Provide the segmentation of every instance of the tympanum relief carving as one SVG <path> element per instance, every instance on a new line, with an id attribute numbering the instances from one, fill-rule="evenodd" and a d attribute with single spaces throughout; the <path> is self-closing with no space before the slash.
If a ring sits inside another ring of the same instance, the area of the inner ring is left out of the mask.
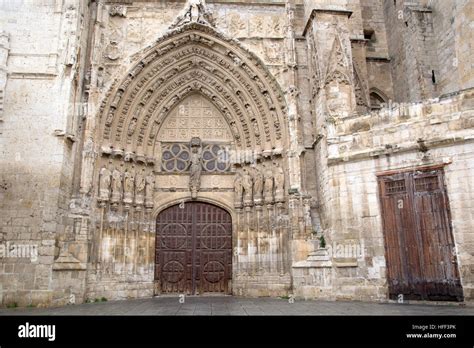
<path id="1" fill-rule="evenodd" d="M 209 101 L 201 95 L 195 94 L 190 96 L 183 101 L 176 107 L 171 112 L 164 123 L 158 137 L 163 142 L 189 142 L 192 137 L 198 137 L 204 141 L 216 141 L 229 142 L 233 141 L 230 129 L 225 120 L 215 106 Z"/>

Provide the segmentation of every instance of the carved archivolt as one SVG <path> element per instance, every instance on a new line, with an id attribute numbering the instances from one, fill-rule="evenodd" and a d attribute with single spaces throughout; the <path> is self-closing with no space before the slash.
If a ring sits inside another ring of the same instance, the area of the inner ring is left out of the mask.
<path id="1" fill-rule="evenodd" d="M 101 128 L 104 152 L 133 152 L 146 158 L 154 158 L 157 138 L 160 129 L 169 113 L 188 96 L 194 93 L 199 93 L 210 101 L 221 113 L 227 122 L 237 148 L 257 148 L 268 151 L 285 146 L 286 131 L 283 127 L 286 107 L 283 95 L 277 83 L 259 60 L 235 41 L 227 39 L 210 27 L 196 23 L 189 23 L 170 32 L 156 42 L 129 71 L 123 79 L 115 82 L 101 106 L 100 110 Z"/>

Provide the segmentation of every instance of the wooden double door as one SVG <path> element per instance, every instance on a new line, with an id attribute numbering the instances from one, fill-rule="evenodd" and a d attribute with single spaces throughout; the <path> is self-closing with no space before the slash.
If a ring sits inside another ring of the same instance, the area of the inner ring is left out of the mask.
<path id="1" fill-rule="evenodd" d="M 462 301 L 463 296 L 458 269 L 454 242 L 451 227 L 449 204 L 444 182 L 443 169 L 434 169 L 405 172 L 379 177 L 379 186 L 381 198 L 389 291 L 390 299 L 399 299 L 402 294 L 404 299 L 421 300 L 449 300 Z"/>
<path id="2" fill-rule="evenodd" d="M 160 213 L 157 219 L 156 232 L 155 277 L 156 293 L 202 294 L 207 293 L 230 293 L 230 281 L 232 277 L 232 222 L 230 214 L 226 211 L 214 205 L 198 202 L 186 202 L 166 209 Z"/>

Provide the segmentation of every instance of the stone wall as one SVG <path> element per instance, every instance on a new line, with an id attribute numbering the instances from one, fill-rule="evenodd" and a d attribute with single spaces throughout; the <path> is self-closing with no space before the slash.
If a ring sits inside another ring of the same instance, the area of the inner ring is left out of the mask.
<path id="1" fill-rule="evenodd" d="M 436 73 L 437 86 L 438 95 L 446 94 L 473 87 L 474 85 L 474 73 L 472 67 L 474 63 L 472 55 L 472 44 L 473 40 L 472 27 L 474 19 L 474 3 L 468 0 L 456 1 L 444 1 L 439 0 L 431 2 L 434 33 L 434 41 L 436 45 L 436 55 L 438 59 Z"/>
<path id="2" fill-rule="evenodd" d="M 64 215 L 71 196 L 74 155 L 78 138 L 77 125 L 80 114 L 81 88 L 83 76 L 82 69 L 84 62 L 80 47 L 85 44 L 83 30 L 88 20 L 88 6 L 84 1 L 62 1 L 44 1 L 0 2 L 2 27 L 9 39 L 10 44 L 6 69 L 8 74 L 4 96 L 3 118 L 0 127 L 2 152 L 0 168 L 0 181 L 2 185 L 0 196 L 0 240 L 5 253 L 0 266 L 0 279 L 2 304 L 11 304 L 15 302 L 21 305 L 48 303 L 54 298 L 53 287 L 56 277 L 52 269 L 53 261 L 60 245 L 66 222 Z M 70 286 L 77 290 L 78 284 L 63 283 L 56 289 L 61 293 L 70 291 Z M 22 255 L 16 255 L 15 251 L 27 245 Z"/>
<path id="3" fill-rule="evenodd" d="M 473 1 L 403 1 L 384 1 L 384 11 L 386 27 L 390 29 L 387 34 L 394 89 L 394 100 L 407 102 L 420 101 L 427 98 L 440 96 L 449 93 L 468 88 L 473 87 L 472 59 L 469 46 L 472 41 L 472 35 L 469 29 L 473 16 Z"/>

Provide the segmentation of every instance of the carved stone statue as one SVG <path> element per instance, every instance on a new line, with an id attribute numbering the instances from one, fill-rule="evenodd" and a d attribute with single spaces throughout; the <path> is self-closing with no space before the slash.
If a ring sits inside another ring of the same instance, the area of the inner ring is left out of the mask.
<path id="1" fill-rule="evenodd" d="M 214 21 L 210 14 L 206 8 L 205 0 L 188 0 L 185 6 L 183 11 L 171 26 L 170 28 L 175 28 L 181 26 L 190 22 L 195 22 L 203 24 L 212 25 Z"/>
<path id="2" fill-rule="evenodd" d="M 278 202 L 283 202 L 284 200 L 285 175 L 284 174 L 283 168 L 276 163 L 274 163 L 274 174 L 275 196 L 275 201 Z"/>
<path id="3" fill-rule="evenodd" d="M 189 0 L 189 4 L 190 8 L 189 13 L 190 17 L 190 21 L 195 22 L 196 22 L 199 20 L 200 12 L 200 6 L 202 6 L 203 5 L 201 0 Z"/>
<path id="4" fill-rule="evenodd" d="M 253 182 L 254 180 L 253 188 L 253 196 L 254 202 L 257 206 L 262 204 L 262 194 L 264 182 L 264 178 L 262 173 L 258 167 L 255 167 L 253 171 Z"/>
<path id="5" fill-rule="evenodd" d="M 243 172 L 242 180 L 243 194 L 243 198 L 244 206 L 251 206 L 253 202 L 253 195 L 252 188 L 253 184 L 252 182 L 252 178 L 247 169 L 244 169 Z"/>
<path id="6" fill-rule="evenodd" d="M 237 208 L 241 208 L 242 206 L 243 193 L 242 180 L 242 175 L 239 173 L 237 173 L 234 180 L 234 206 Z"/>
<path id="7" fill-rule="evenodd" d="M 125 204 L 130 204 L 133 202 L 134 188 L 134 175 L 129 170 L 125 171 L 123 176 L 124 186 L 124 198 L 123 200 Z"/>
<path id="8" fill-rule="evenodd" d="M 135 178 L 135 204 L 139 205 L 143 205 L 144 201 L 145 188 L 146 184 L 144 175 L 142 173 L 138 173 Z"/>
<path id="9" fill-rule="evenodd" d="M 273 204 L 274 200 L 273 194 L 274 182 L 273 172 L 270 166 L 264 166 L 263 172 L 264 178 L 264 200 L 266 204 Z"/>
<path id="10" fill-rule="evenodd" d="M 110 196 L 111 174 L 110 170 L 105 167 L 103 167 L 100 172 L 99 187 L 99 200 L 103 202 L 105 202 L 109 200 Z"/>
<path id="11" fill-rule="evenodd" d="M 129 125 L 127 134 L 130 136 L 134 134 L 137 124 L 138 121 L 136 117 L 133 117 L 130 122 Z"/>
<path id="12" fill-rule="evenodd" d="M 189 186 L 191 193 L 193 199 L 197 198 L 197 194 L 200 189 L 200 183 L 202 170 L 201 155 L 202 157 L 201 150 L 201 140 L 198 138 L 193 138 L 191 141 L 191 147 L 190 170 L 190 175 Z"/>
<path id="13" fill-rule="evenodd" d="M 145 204 L 147 208 L 152 208 L 154 204 L 154 195 L 155 181 L 155 177 L 153 174 L 149 174 L 151 175 L 146 176 L 145 181 L 146 181 L 145 196 Z"/>
<path id="14" fill-rule="evenodd" d="M 80 193 L 84 194 L 89 193 L 92 187 L 93 169 L 96 156 L 97 155 L 94 150 L 94 144 L 92 138 L 88 137 L 84 143 L 83 152 L 83 163 L 81 171 Z M 110 195 L 110 176 L 111 174 L 109 170 L 108 176 L 109 174 L 108 192 L 109 190 L 107 197 L 111 196 Z"/>
<path id="15" fill-rule="evenodd" d="M 122 196 L 122 175 L 120 171 L 116 169 L 114 169 L 112 175 L 112 191 L 111 202 L 113 203 L 117 203 L 121 200 Z"/>

